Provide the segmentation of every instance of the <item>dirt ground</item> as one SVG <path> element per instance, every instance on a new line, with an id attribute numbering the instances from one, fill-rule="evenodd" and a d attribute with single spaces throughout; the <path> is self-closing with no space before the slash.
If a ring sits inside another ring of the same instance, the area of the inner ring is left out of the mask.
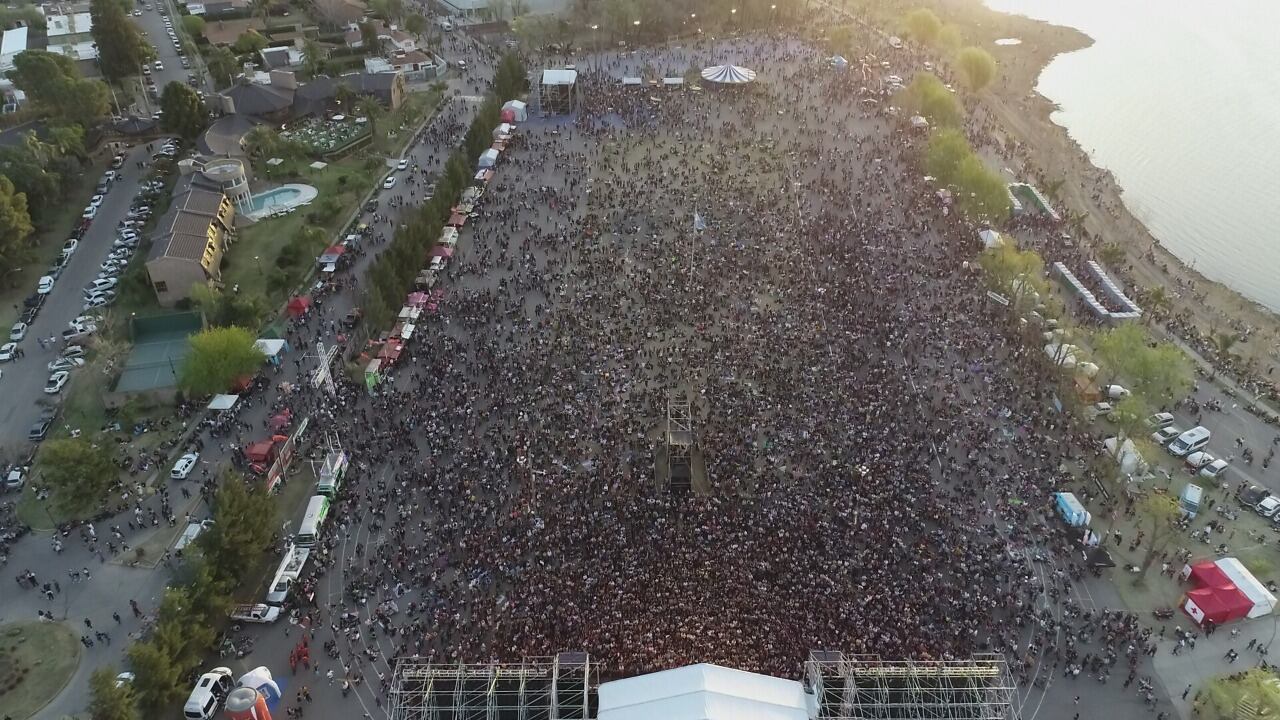
<path id="1" fill-rule="evenodd" d="M 1097 168 L 1063 128 L 1049 120 L 1055 104 L 1034 91 L 1041 69 L 1057 55 L 1086 47 L 1093 41 L 1076 30 L 991 11 L 978 0 L 944 0 L 937 8 L 941 18 L 960 27 L 966 43 L 987 48 L 1000 64 L 1000 79 L 983 95 L 983 104 L 994 115 L 1001 134 L 1020 145 L 1026 166 L 1023 170 L 1043 188 L 1050 181 L 1066 178 L 1056 199 L 1071 213 L 1086 215 L 1085 228 L 1096 238 L 1119 244 L 1128 253 L 1128 270 L 1136 285 L 1146 289 L 1163 284 L 1172 300 L 1170 314 L 1185 317 L 1204 332 L 1253 329 L 1255 340 L 1235 346 L 1232 351 L 1246 360 L 1252 356 L 1263 373 L 1280 363 L 1280 317 L 1223 285 L 1206 279 L 1166 251 L 1122 204 L 1122 192 L 1109 172 Z M 1021 45 L 995 46 L 993 40 L 1004 37 L 1019 38 Z"/>

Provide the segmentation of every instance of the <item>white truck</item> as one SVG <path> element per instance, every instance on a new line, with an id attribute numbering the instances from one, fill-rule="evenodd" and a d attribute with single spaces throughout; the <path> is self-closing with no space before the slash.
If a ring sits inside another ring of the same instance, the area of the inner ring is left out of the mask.
<path id="1" fill-rule="evenodd" d="M 280 615 L 280 608 L 263 603 L 257 604 L 241 604 L 233 606 L 229 616 L 234 620 L 257 623 L 274 623 Z"/>

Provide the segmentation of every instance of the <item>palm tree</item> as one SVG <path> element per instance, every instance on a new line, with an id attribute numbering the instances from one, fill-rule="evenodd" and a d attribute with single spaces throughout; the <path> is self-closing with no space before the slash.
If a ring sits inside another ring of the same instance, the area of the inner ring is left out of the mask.
<path id="1" fill-rule="evenodd" d="M 251 0 L 250 6 L 253 15 L 259 17 L 265 30 L 271 6 L 271 0 Z"/>
<path id="2" fill-rule="evenodd" d="M 1118 268 L 1125 258 L 1125 252 L 1117 243 L 1108 243 L 1099 250 L 1099 257 L 1105 265 L 1113 269 Z"/>
<path id="3" fill-rule="evenodd" d="M 1212 332 L 1211 339 L 1215 349 L 1219 356 L 1225 359 L 1230 355 L 1231 350 L 1240 338 L 1234 333 Z"/>
<path id="4" fill-rule="evenodd" d="M 1169 308 L 1171 301 L 1164 285 L 1158 285 L 1148 289 L 1144 300 L 1146 305 L 1146 312 L 1144 319 L 1148 324 L 1155 315 L 1163 315 Z"/>
<path id="5" fill-rule="evenodd" d="M 302 48 L 304 59 L 303 69 L 309 76 L 314 77 L 321 74 L 324 68 L 325 54 L 323 47 L 315 40 L 309 38 L 305 40 Z"/>

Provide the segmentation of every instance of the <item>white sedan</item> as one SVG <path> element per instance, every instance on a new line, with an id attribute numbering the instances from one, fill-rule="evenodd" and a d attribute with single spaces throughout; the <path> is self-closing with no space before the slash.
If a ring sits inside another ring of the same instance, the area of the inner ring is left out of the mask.
<path id="1" fill-rule="evenodd" d="M 0 346 L 0 362 L 6 362 L 13 361 L 17 356 L 18 343 L 10 342 Z"/>
<path id="2" fill-rule="evenodd" d="M 37 288 L 37 293 L 41 295 L 47 295 L 54 289 L 54 277 L 46 275 L 39 278 Z"/>
<path id="3" fill-rule="evenodd" d="M 70 372 L 65 370 L 54 372 L 50 377 L 44 389 L 44 392 L 51 395 L 60 393 L 70 379 Z"/>
<path id="4" fill-rule="evenodd" d="M 50 362 L 47 367 L 50 372 L 56 372 L 66 370 L 72 370 L 81 367 L 85 365 L 85 360 L 81 358 L 60 357 Z"/>
<path id="5" fill-rule="evenodd" d="M 170 479 L 180 480 L 184 480 L 190 475 L 197 465 L 199 457 L 199 453 L 188 453 L 179 458 L 172 469 L 170 475 Z"/>
<path id="6" fill-rule="evenodd" d="M 383 180 L 382 186 L 383 189 L 391 189 L 395 187 L 397 180 L 395 176 L 389 175 Z"/>

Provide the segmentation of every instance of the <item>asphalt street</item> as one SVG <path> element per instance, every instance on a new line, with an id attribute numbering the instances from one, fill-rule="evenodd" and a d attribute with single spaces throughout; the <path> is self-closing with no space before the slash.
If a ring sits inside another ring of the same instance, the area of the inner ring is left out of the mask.
<path id="1" fill-rule="evenodd" d="M 145 10 L 143 4 L 137 4 L 134 9 L 142 11 L 142 15 L 131 18 L 146 32 L 146 38 L 154 48 L 164 70 L 156 70 L 153 65 L 151 76 L 155 81 L 159 93 L 163 93 L 165 86 L 170 82 L 186 83 L 193 72 L 197 72 L 196 57 L 191 57 L 193 69 L 183 69 L 177 51 L 169 38 L 164 23 L 165 17 L 160 14 L 161 6 L 167 7 L 168 19 L 175 18 L 171 5 L 165 0 L 153 0 L 151 10 Z M 158 108 L 158 101 L 145 98 L 145 85 L 137 91 L 144 100 L 143 109 L 154 113 Z M 180 21 L 174 21 L 175 31 L 181 36 Z"/>
<path id="2" fill-rule="evenodd" d="M 5 402 L 0 405 L 0 444 L 12 458 L 28 446 L 27 431 L 40 415 L 41 406 L 60 399 L 43 393 L 43 389 L 50 375 L 46 365 L 57 356 L 62 346 L 60 334 L 68 328 L 68 322 L 83 312 L 83 289 L 96 277 L 116 237 L 116 227 L 128 212 L 140 182 L 149 170 L 136 167 L 136 162 L 151 159 L 144 145 L 130 150 L 120 172 L 124 177 L 111 185 L 93 222 L 20 345 L 26 355 L 1 367 L 3 374 L 0 380 Z M 58 342 L 42 350 L 37 339 L 58 336 Z M 88 202 L 89 198 L 70 198 L 66 201 L 79 206 Z"/>

